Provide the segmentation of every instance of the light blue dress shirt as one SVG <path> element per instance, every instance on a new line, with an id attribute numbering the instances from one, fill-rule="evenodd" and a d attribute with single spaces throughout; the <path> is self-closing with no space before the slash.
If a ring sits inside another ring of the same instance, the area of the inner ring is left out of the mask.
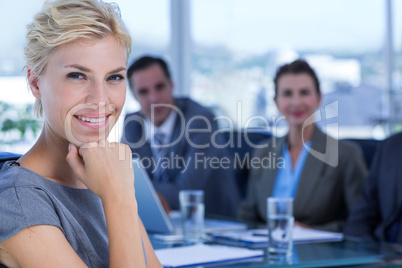
<path id="1" fill-rule="evenodd" d="M 309 152 L 306 147 L 310 148 L 312 142 L 308 141 L 302 149 L 295 164 L 294 168 L 292 168 L 292 164 L 291 157 L 290 153 L 288 149 L 288 143 L 284 142 L 282 156 L 284 159 L 285 164 L 283 168 L 278 169 L 275 181 L 275 185 L 273 190 L 272 197 L 289 197 L 294 198 L 296 193 L 297 188 L 301 173 L 303 169 L 306 158 Z"/>
<path id="2" fill-rule="evenodd" d="M 147 140 L 150 144 L 152 152 L 154 157 L 160 157 L 161 149 L 163 149 L 163 151 L 167 151 L 167 148 L 169 148 L 172 136 L 177 115 L 177 112 L 174 110 L 172 110 L 161 126 L 157 127 L 153 124 L 149 118 L 146 118 L 146 127 L 144 127 L 145 133 Z M 163 138 L 164 139 L 159 142 L 155 142 L 154 137 L 155 133 L 161 133 Z M 162 144 L 166 145 L 166 147 L 156 147 L 153 145 L 159 145 Z"/>

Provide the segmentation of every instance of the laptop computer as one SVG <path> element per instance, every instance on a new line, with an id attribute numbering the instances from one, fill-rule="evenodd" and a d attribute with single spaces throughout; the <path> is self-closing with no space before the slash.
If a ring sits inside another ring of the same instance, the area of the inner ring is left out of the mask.
<path id="1" fill-rule="evenodd" d="M 168 216 L 162 206 L 155 190 L 146 171 L 142 166 L 140 161 L 136 158 L 132 160 L 135 178 L 135 184 L 134 182 L 136 199 L 138 204 L 138 213 L 145 227 L 148 232 L 170 235 L 176 235 L 181 233 L 181 228 L 180 213 L 172 213 Z M 247 229 L 247 225 L 243 223 L 223 220 L 211 219 L 204 219 L 204 228 L 205 232 L 209 232 L 227 230 L 242 230 Z"/>

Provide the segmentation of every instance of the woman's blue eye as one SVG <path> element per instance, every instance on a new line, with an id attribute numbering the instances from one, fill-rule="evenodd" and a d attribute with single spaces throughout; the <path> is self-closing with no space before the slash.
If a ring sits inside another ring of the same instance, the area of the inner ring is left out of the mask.
<path id="1" fill-rule="evenodd" d="M 83 79 L 84 77 L 84 75 L 80 73 L 69 73 L 67 76 L 67 77 L 75 79 Z"/>
<path id="2" fill-rule="evenodd" d="M 125 78 L 121 75 L 113 75 L 109 77 L 108 80 L 112 80 L 117 81 L 118 80 L 122 80 Z"/>

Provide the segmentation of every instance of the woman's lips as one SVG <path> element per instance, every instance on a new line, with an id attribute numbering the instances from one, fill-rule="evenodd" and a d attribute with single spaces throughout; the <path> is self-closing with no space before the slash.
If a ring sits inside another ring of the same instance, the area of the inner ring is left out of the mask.
<path id="1" fill-rule="evenodd" d="M 110 115 L 98 116 L 100 115 L 95 116 L 85 115 L 75 115 L 74 118 L 76 118 L 78 122 L 85 126 L 96 129 L 103 127 L 108 123 L 108 120 Z"/>
<path id="2" fill-rule="evenodd" d="M 293 114 L 291 115 L 295 117 L 299 117 L 303 116 L 304 112 L 302 111 L 295 111 L 290 114 Z"/>
<path id="3" fill-rule="evenodd" d="M 89 117 L 77 116 L 77 118 L 83 121 L 94 123 L 99 123 L 105 121 L 107 117 L 106 116 L 104 117 L 95 118 Z"/>

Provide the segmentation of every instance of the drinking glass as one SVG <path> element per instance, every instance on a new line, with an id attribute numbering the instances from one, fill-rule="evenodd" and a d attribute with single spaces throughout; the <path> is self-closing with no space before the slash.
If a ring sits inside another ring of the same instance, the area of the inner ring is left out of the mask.
<path id="1" fill-rule="evenodd" d="M 204 234 L 204 216 L 205 212 L 204 203 L 204 192 L 201 190 L 183 190 L 179 192 L 179 196 L 181 212 L 181 219 L 183 235 L 185 241 L 192 242 L 198 242 L 202 241 Z"/>
<path id="2" fill-rule="evenodd" d="M 267 199 L 267 217 L 268 239 L 268 248 L 269 258 L 278 259 L 290 258 L 292 254 L 293 242 L 292 235 L 293 237 L 293 226 L 294 222 L 293 211 L 293 198 L 273 198 L 271 197 Z"/>

